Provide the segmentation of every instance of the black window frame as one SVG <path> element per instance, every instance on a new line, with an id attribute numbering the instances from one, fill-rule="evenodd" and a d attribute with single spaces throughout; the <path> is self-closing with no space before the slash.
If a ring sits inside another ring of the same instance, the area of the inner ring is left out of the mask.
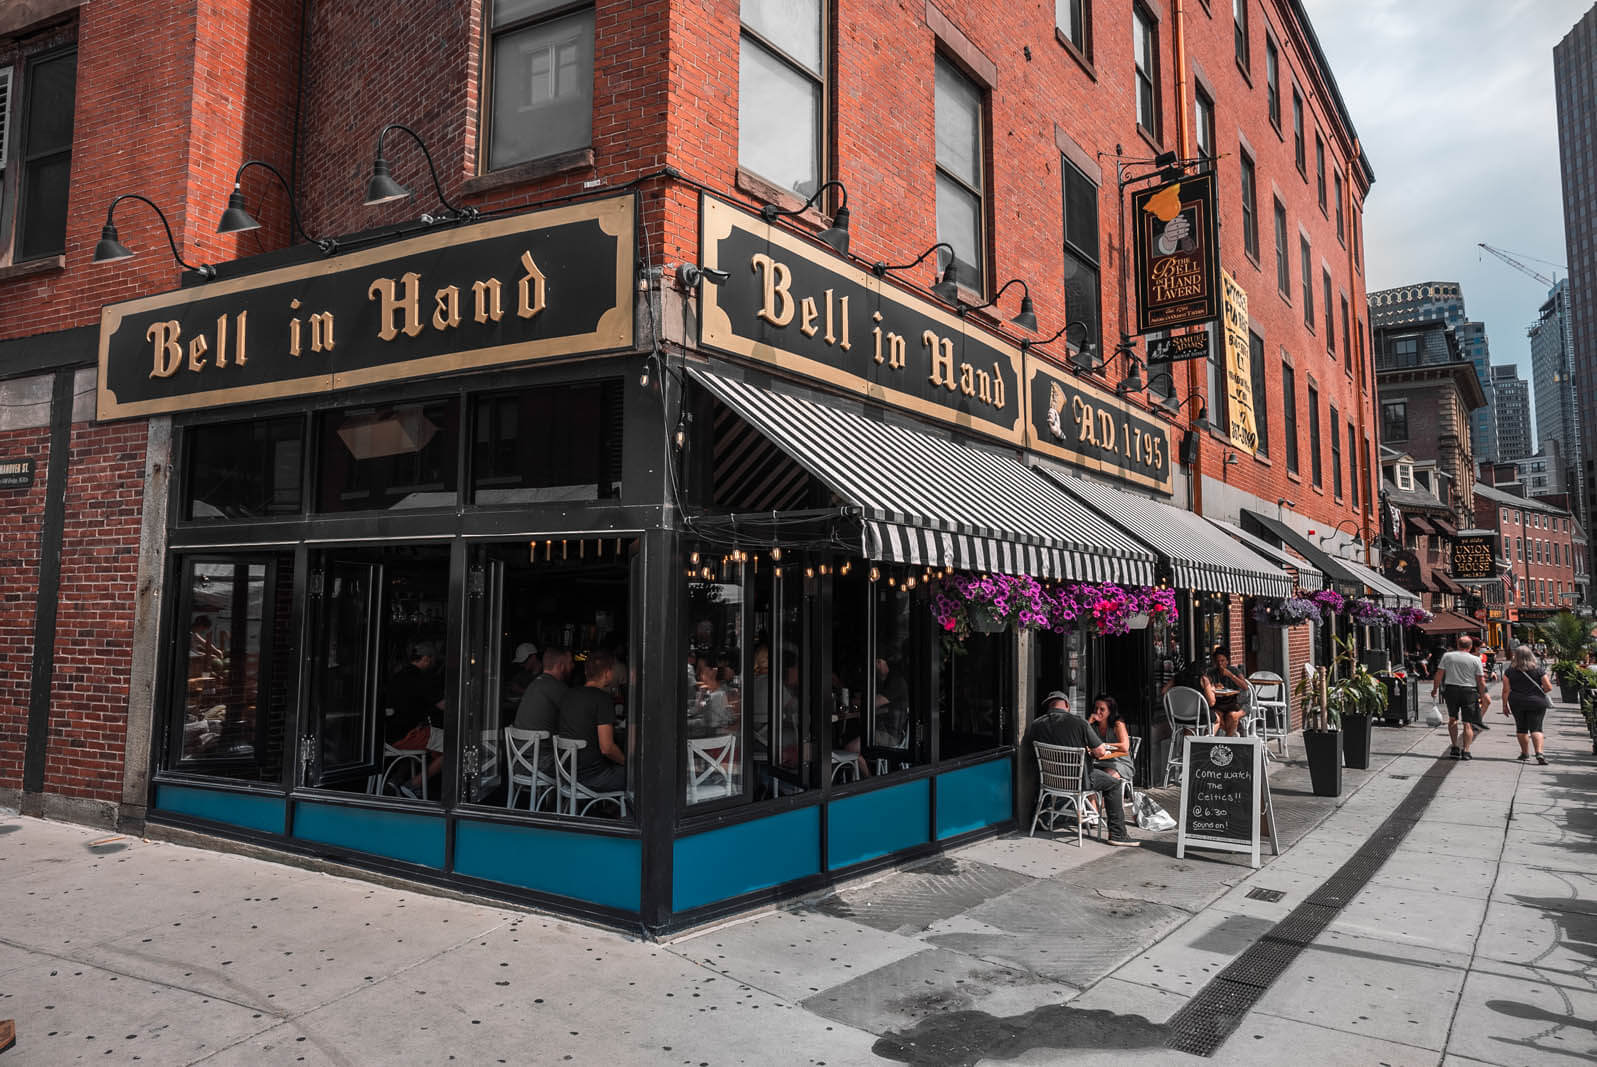
<path id="1" fill-rule="evenodd" d="M 1346 230 L 1345 219 L 1346 213 L 1344 204 L 1345 196 L 1344 181 L 1342 171 L 1338 168 L 1333 167 L 1333 189 L 1335 196 L 1335 216 L 1336 232 L 1339 243 L 1346 248 Z"/>
<path id="2" fill-rule="evenodd" d="M 1349 469 L 1349 480 L 1350 500 L 1351 506 L 1358 509 L 1361 505 L 1361 497 L 1359 485 L 1358 462 L 1358 434 L 1353 421 L 1350 417 L 1346 422 L 1347 438 L 1347 454 Z"/>
<path id="3" fill-rule="evenodd" d="M 1082 344 L 1090 343 L 1101 351 L 1102 335 L 1102 289 L 1100 245 L 1101 239 L 1098 185 L 1067 157 L 1061 155 L 1062 201 L 1062 244 L 1065 268 L 1065 306 L 1068 319 L 1083 321 L 1088 327 L 1088 335 Z M 1084 285 L 1092 291 L 1083 295 L 1087 306 L 1085 312 L 1077 308 L 1071 298 L 1072 265 L 1080 271 L 1080 278 L 1091 280 Z M 1073 226 L 1080 214 L 1071 212 L 1072 202 L 1084 208 L 1090 205 L 1091 244 L 1087 244 L 1086 222 Z M 1074 197 L 1071 192 L 1073 183 L 1077 186 Z"/>
<path id="4" fill-rule="evenodd" d="M 1244 251 L 1257 266 L 1259 258 L 1259 230 L 1257 218 L 1257 179 L 1255 162 L 1247 150 L 1239 150 L 1240 191 L 1242 206 L 1242 224 Z"/>
<path id="5" fill-rule="evenodd" d="M 1326 349 L 1334 363 L 1336 357 L 1335 346 L 1335 312 L 1334 289 L 1332 278 L 1329 270 L 1322 267 L 1322 291 Z"/>
<path id="6" fill-rule="evenodd" d="M 1318 205 L 1322 213 L 1322 217 L 1328 217 L 1327 189 L 1326 176 L 1326 157 L 1324 139 L 1317 129 L 1315 134 L 1316 184 Z"/>
<path id="7" fill-rule="evenodd" d="M 1279 137 L 1282 133 L 1281 114 L 1280 79 L 1280 67 L 1279 48 L 1272 34 L 1267 31 L 1265 35 L 1267 68 L 1266 79 L 1267 117 Z"/>
<path id="8" fill-rule="evenodd" d="M 1269 458 L 1269 429 L 1267 387 L 1264 367 L 1265 347 L 1263 337 L 1250 329 L 1249 334 L 1250 364 L 1250 376 L 1253 393 L 1253 413 L 1256 435 L 1255 454 Z"/>
<path id="9" fill-rule="evenodd" d="M 1321 425 L 1319 409 L 1319 390 L 1317 384 L 1311 374 L 1307 383 L 1307 398 L 1309 422 L 1308 431 L 1309 444 L 1311 449 L 1310 462 L 1311 483 L 1315 488 L 1323 490 L 1323 460 L 1321 442 Z"/>
<path id="10" fill-rule="evenodd" d="M 1197 86 L 1194 91 L 1195 143 L 1197 148 L 1198 156 L 1212 164 L 1216 154 L 1215 145 L 1216 138 L 1215 107 L 1213 99 L 1201 86 Z"/>
<path id="11" fill-rule="evenodd" d="M 597 0 L 574 0 L 531 13 L 500 26 L 493 25 L 492 0 L 485 0 L 482 13 L 482 45 L 479 90 L 481 109 L 478 119 L 478 138 L 480 146 L 476 170 L 479 175 L 495 174 L 514 168 L 547 161 L 558 162 L 576 153 L 592 152 L 594 145 L 594 124 L 591 111 L 598 103 L 596 86 L 599 67 L 597 9 Z M 493 88 L 495 75 L 494 53 L 497 40 L 524 31 L 535 26 L 554 22 L 577 14 L 586 10 L 594 13 L 594 40 L 590 47 L 589 93 L 590 115 L 587 144 L 532 155 L 493 166 L 493 132 L 496 101 Z"/>
<path id="12" fill-rule="evenodd" d="M 1353 371 L 1353 353 L 1350 302 L 1345 294 L 1340 297 L 1341 308 L 1342 338 L 1345 373 L 1351 378 Z"/>
<path id="13" fill-rule="evenodd" d="M 1055 26 L 1057 39 L 1075 50 L 1086 63 L 1091 64 L 1093 59 L 1092 10 L 1092 0 L 1055 0 Z M 1072 14 L 1073 32 L 1067 32 L 1065 28 L 1059 25 L 1059 11 L 1062 6 L 1068 7 Z"/>
<path id="14" fill-rule="evenodd" d="M 1381 439 L 1389 443 L 1409 441 L 1409 428 L 1407 412 L 1407 399 L 1381 400 Z"/>
<path id="15" fill-rule="evenodd" d="M 1275 244 L 1277 263 L 1277 282 L 1278 292 L 1289 304 L 1292 298 L 1289 239 L 1285 204 L 1279 197 L 1272 195 Z"/>
<path id="16" fill-rule="evenodd" d="M 1312 273 L 1312 247 L 1308 238 L 1300 233 L 1300 273 L 1304 323 L 1308 330 L 1313 333 L 1316 326 L 1314 307 L 1314 291 Z"/>
<path id="17" fill-rule="evenodd" d="M 978 171 L 983 187 L 973 190 L 965 179 L 946 169 L 937 156 L 934 143 L 934 211 L 936 203 L 936 176 L 943 176 L 974 195 L 977 201 L 978 237 L 977 262 L 966 264 L 977 272 L 975 284 L 968 287 L 984 299 L 987 293 L 992 230 L 989 217 L 992 173 L 988 158 L 991 146 L 991 93 L 989 87 L 974 77 L 951 56 L 939 50 L 934 55 L 933 115 L 935 125 L 936 104 L 935 69 L 937 64 L 945 65 L 950 72 L 973 87 L 978 98 Z M 943 256 L 939 251 L 940 267 Z"/>
<path id="18" fill-rule="evenodd" d="M 67 246 L 66 235 L 72 220 L 72 207 L 70 181 L 60 189 L 62 225 L 58 243 L 52 242 L 50 247 L 24 248 L 33 189 L 28 177 L 30 169 L 39 164 L 65 159 L 69 174 L 75 125 L 76 92 L 79 83 L 77 66 L 78 44 L 73 42 L 22 56 L 20 65 L 11 64 L 10 112 L 5 131 L 11 142 L 4 153 L 5 166 L 0 175 L 0 252 L 10 252 L 9 261 L 0 254 L 0 262 L 19 264 L 64 255 Z M 73 65 L 73 91 L 65 146 L 38 152 L 32 151 L 34 115 L 31 110 L 34 96 L 34 79 L 41 68 L 69 58 Z"/>
<path id="19" fill-rule="evenodd" d="M 1283 355 L 1282 366 L 1283 437 L 1285 444 L 1285 459 L 1288 472 L 1295 475 L 1300 472 L 1300 458 L 1298 432 L 1298 419 L 1295 370 Z"/>
<path id="20" fill-rule="evenodd" d="M 1162 111 L 1160 71 L 1159 20 L 1149 8 L 1138 0 L 1131 5 L 1134 23 L 1133 30 L 1134 100 L 1136 124 L 1139 129 L 1156 144 L 1162 144 Z M 1146 36 L 1149 55 L 1145 57 L 1137 54 L 1136 44 L 1139 27 Z M 1145 85 L 1149 98 L 1151 127 L 1143 122 L 1143 92 Z M 1145 71 L 1142 67 L 1145 58 L 1152 69 Z"/>
<path id="21" fill-rule="evenodd" d="M 1305 182 L 1307 182 L 1307 167 L 1303 101 L 1299 88 L 1294 84 L 1292 88 L 1294 156 L 1297 169 Z"/>
<path id="22" fill-rule="evenodd" d="M 1331 459 L 1333 494 L 1334 500 L 1341 500 L 1343 495 L 1342 449 L 1341 438 L 1340 413 L 1334 403 L 1329 405 L 1328 413 L 1329 421 L 1329 434 L 1331 445 Z"/>
<path id="23" fill-rule="evenodd" d="M 740 19 L 739 45 L 745 37 L 793 73 L 819 86 L 818 128 L 815 132 L 815 150 L 817 163 L 816 184 L 817 190 L 828 181 L 831 171 L 832 144 L 831 55 L 829 0 L 817 0 L 817 15 L 819 22 L 819 72 L 810 70 L 804 63 Z M 776 186 L 791 195 L 807 197 L 805 193 L 784 186 L 743 161 L 740 143 L 738 167 Z M 740 90 L 743 73 L 740 59 L 739 68 Z"/>
<path id="24" fill-rule="evenodd" d="M 1233 0 L 1233 19 L 1235 59 L 1240 69 L 1246 74 L 1251 73 L 1251 46 L 1249 28 L 1248 0 Z"/>

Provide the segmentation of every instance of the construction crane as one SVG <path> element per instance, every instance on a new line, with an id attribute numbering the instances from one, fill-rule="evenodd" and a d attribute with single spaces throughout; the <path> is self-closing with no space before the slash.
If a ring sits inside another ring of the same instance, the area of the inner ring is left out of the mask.
<path id="1" fill-rule="evenodd" d="M 1515 269 L 1550 288 L 1556 284 L 1554 280 L 1527 266 L 1509 252 L 1484 243 L 1478 243 L 1478 247 L 1486 251 Z M 1550 264 L 1567 273 L 1567 267 L 1554 264 Z M 1524 258 L 1537 258 L 1527 256 Z"/>

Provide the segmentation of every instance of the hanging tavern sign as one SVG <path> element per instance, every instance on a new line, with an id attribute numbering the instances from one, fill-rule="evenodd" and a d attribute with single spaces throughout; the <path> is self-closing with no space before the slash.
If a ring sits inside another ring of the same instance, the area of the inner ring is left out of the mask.
<path id="1" fill-rule="evenodd" d="M 703 284 L 699 290 L 699 339 L 702 345 L 832 384 L 847 391 L 1016 444 L 1022 440 L 1021 356 L 1019 350 L 924 298 L 912 295 L 835 255 L 716 198 L 701 197 L 701 266 L 729 273 L 724 284 Z"/>
<path id="2" fill-rule="evenodd" d="M 1497 577 L 1496 566 L 1497 534 L 1484 533 L 1462 533 L 1452 540 L 1451 576 L 1458 581 L 1479 581 L 1492 580 Z"/>
<path id="3" fill-rule="evenodd" d="M 1170 429 L 1139 408 L 1089 384 L 1087 380 L 1045 366 L 1034 359 L 1028 362 L 1027 404 L 1029 411 L 1026 446 L 1035 451 L 1081 468 L 1167 494 L 1173 493 Z"/>
<path id="4" fill-rule="evenodd" d="M 632 347 L 635 198 L 626 195 L 458 226 L 380 246 L 105 307 L 100 330 L 98 418 L 102 420 L 337 390 L 362 385 Z"/>
<path id="5" fill-rule="evenodd" d="M 1205 323 L 1219 318 L 1221 297 L 1213 174 L 1203 174 L 1132 193 L 1132 215 L 1138 332 L 1143 333 Z"/>

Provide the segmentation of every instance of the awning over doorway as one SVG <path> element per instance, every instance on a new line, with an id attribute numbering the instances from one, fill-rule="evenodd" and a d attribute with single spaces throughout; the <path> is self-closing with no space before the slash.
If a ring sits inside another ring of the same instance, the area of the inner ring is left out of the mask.
<path id="1" fill-rule="evenodd" d="M 1441 534 L 1452 539 L 1458 535 L 1458 529 L 1450 522 L 1440 518 L 1433 517 L 1430 521 L 1433 527 Z"/>
<path id="2" fill-rule="evenodd" d="M 1329 554 L 1314 544 L 1309 539 L 1280 520 L 1251 511 L 1244 511 L 1245 515 L 1275 536 L 1280 537 L 1283 543 L 1311 561 L 1336 583 L 1351 587 L 1356 591 L 1367 590 L 1372 593 L 1397 604 L 1416 605 L 1420 602 L 1415 594 L 1404 589 L 1362 564 Z"/>
<path id="3" fill-rule="evenodd" d="M 1404 515 L 1405 520 L 1410 527 L 1416 531 L 1422 534 L 1430 535 L 1436 532 L 1432 524 L 1421 515 Z"/>
<path id="4" fill-rule="evenodd" d="M 1286 570 L 1297 573 L 1297 584 L 1301 589 L 1313 591 L 1325 588 L 1328 583 L 1325 574 L 1307 560 L 1290 554 L 1282 548 L 1274 546 L 1233 524 L 1222 520 L 1210 518 L 1206 520 L 1228 535 L 1238 540 L 1260 555 Z"/>
<path id="5" fill-rule="evenodd" d="M 1484 629 L 1484 623 L 1452 611 L 1444 611 L 1436 614 L 1432 620 L 1417 624 L 1419 630 L 1428 635 L 1440 635 L 1458 633 L 1475 633 Z"/>
<path id="6" fill-rule="evenodd" d="M 1468 590 L 1445 574 L 1432 570 L 1430 577 L 1435 586 L 1438 590 L 1460 596 L 1468 596 Z"/>
<path id="7" fill-rule="evenodd" d="M 1206 591 L 1251 596 L 1290 597 L 1293 579 L 1282 568 L 1221 533 L 1192 512 L 1075 476 L 1052 464 L 1038 462 L 1034 468 L 1066 493 L 1083 502 L 1137 538 L 1168 561 L 1174 584 Z"/>
<path id="8" fill-rule="evenodd" d="M 860 509 L 863 527 L 862 552 L 868 559 L 1061 579 L 1153 585 L 1155 555 L 1074 500 L 1057 492 L 1012 456 L 961 443 L 836 405 L 767 389 L 699 368 L 688 368 L 694 379 L 845 501 Z"/>

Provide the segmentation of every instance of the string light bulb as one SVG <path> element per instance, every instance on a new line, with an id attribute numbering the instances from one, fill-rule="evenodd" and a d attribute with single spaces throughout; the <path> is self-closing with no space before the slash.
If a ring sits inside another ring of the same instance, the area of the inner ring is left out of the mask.
<path id="1" fill-rule="evenodd" d="M 690 563 L 696 566 L 700 563 L 700 553 L 697 551 L 693 551 L 690 555 Z"/>
<path id="2" fill-rule="evenodd" d="M 774 577 L 780 580 L 783 576 L 783 568 L 777 565 L 774 569 Z"/>
<path id="3" fill-rule="evenodd" d="M 773 562 L 779 562 L 782 558 L 782 549 L 778 546 L 773 546 L 770 551 L 770 557 Z"/>
<path id="4" fill-rule="evenodd" d="M 872 566 L 869 571 L 868 575 L 869 581 L 876 583 L 881 577 L 879 568 L 875 566 Z"/>
<path id="5" fill-rule="evenodd" d="M 917 580 L 915 576 L 912 575 L 905 579 L 905 587 L 909 589 L 914 589 L 917 584 Z"/>
<path id="6" fill-rule="evenodd" d="M 813 566 L 807 566 L 804 573 L 806 579 L 813 579 L 815 576 L 815 570 Z"/>

